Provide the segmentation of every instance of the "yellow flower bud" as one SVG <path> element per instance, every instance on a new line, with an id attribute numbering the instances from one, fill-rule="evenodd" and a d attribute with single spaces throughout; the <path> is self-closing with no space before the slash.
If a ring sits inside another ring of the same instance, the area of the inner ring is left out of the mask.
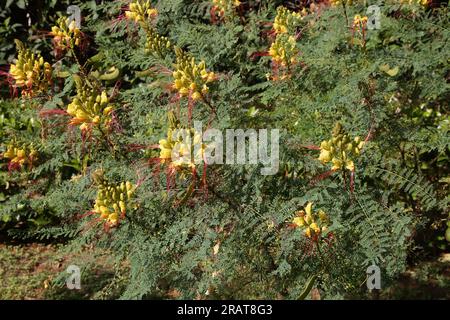
<path id="1" fill-rule="evenodd" d="M 17 156 L 18 158 L 22 158 L 25 157 L 25 151 L 24 149 L 21 149 L 17 150 Z"/>
<path id="2" fill-rule="evenodd" d="M 92 121 L 94 124 L 98 124 L 100 121 L 100 117 L 99 116 L 95 116 Z"/>
<path id="3" fill-rule="evenodd" d="M 121 213 L 125 213 L 126 211 L 126 206 L 124 201 L 119 201 L 119 205 L 121 212 Z"/>
<path id="4" fill-rule="evenodd" d="M 127 199 L 131 199 L 133 195 L 133 191 L 129 190 L 128 192 L 127 190 Z"/>
<path id="5" fill-rule="evenodd" d="M 108 222 L 113 225 L 116 225 L 118 222 L 118 215 L 117 213 L 113 213 L 111 214 L 110 214 L 108 218 Z"/>
<path id="6" fill-rule="evenodd" d="M 207 80 L 207 82 L 211 82 L 215 80 L 215 76 L 214 72 L 210 72 L 208 75 Z"/>
<path id="7" fill-rule="evenodd" d="M 188 89 L 184 87 L 180 89 L 179 92 L 181 96 L 187 96 L 189 93 L 189 89 Z"/>
<path id="8" fill-rule="evenodd" d="M 103 104 L 106 104 L 108 101 L 108 99 L 105 91 L 102 91 L 101 96 L 101 102 L 99 103 Z"/>
<path id="9" fill-rule="evenodd" d="M 319 210 L 318 213 L 319 217 L 322 222 L 324 222 L 328 221 L 328 217 L 326 213 L 322 210 Z"/>
<path id="10" fill-rule="evenodd" d="M 107 116 L 108 115 L 112 112 L 113 108 L 110 106 L 111 107 L 106 107 L 103 111 L 103 115 Z"/>
<path id="11" fill-rule="evenodd" d="M 202 97 L 202 95 L 198 92 L 194 92 L 192 95 L 192 99 L 196 101 L 196 100 L 200 100 Z"/>

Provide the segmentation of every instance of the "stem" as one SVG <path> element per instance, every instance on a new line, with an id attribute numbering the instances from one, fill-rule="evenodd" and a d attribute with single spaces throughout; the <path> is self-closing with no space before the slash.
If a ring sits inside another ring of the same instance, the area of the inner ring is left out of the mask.
<path id="1" fill-rule="evenodd" d="M 71 45 L 70 49 L 71 53 L 80 69 L 80 71 L 83 75 L 86 79 L 87 77 L 87 76 L 84 70 L 84 66 L 82 66 L 79 60 L 73 47 Z"/>
<path id="2" fill-rule="evenodd" d="M 107 135 L 103 130 L 100 125 L 97 127 L 102 136 L 102 137 L 108 144 L 108 145 L 111 149 L 114 158 L 115 156 L 115 146 L 110 140 Z"/>
<path id="3" fill-rule="evenodd" d="M 215 196 L 220 200 L 226 203 L 239 214 L 237 215 L 240 216 L 241 208 L 239 204 L 235 202 L 234 201 L 233 199 L 223 196 L 216 191 L 214 185 L 208 185 L 208 190 Z"/>
<path id="4" fill-rule="evenodd" d="M 348 29 L 349 23 L 348 17 L 347 13 L 346 6 L 345 2 L 342 2 L 343 6 L 344 13 L 346 21 L 346 25 Z"/>
<path id="5" fill-rule="evenodd" d="M 216 110 L 208 100 L 207 102 L 207 100 L 203 94 L 201 94 L 202 101 L 210 108 L 212 112 L 214 117 L 217 117 L 217 113 Z M 211 118 L 208 122 L 208 126 L 211 123 L 214 118 Z"/>

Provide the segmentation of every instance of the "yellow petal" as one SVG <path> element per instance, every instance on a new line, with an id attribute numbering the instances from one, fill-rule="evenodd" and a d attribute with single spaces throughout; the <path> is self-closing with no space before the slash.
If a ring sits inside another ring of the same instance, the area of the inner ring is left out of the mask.
<path id="1" fill-rule="evenodd" d="M 308 202 L 305 208 L 305 211 L 307 215 L 311 215 L 312 207 L 312 202 Z"/>
<path id="2" fill-rule="evenodd" d="M 306 227 L 305 234 L 309 239 L 311 236 L 311 230 L 308 226 L 308 228 L 307 229 Z"/>
<path id="3" fill-rule="evenodd" d="M 102 91 L 101 96 L 101 102 L 99 103 L 103 104 L 106 104 L 108 101 L 108 99 L 105 91 Z"/>
<path id="4" fill-rule="evenodd" d="M 317 233 L 321 231 L 320 230 L 317 224 L 316 223 L 312 223 L 310 226 L 310 227 L 313 231 Z"/>
<path id="5" fill-rule="evenodd" d="M 295 217 L 293 220 L 293 224 L 297 225 L 299 227 L 304 226 L 305 222 L 303 217 Z"/>
<path id="6" fill-rule="evenodd" d="M 347 160 L 346 163 L 346 168 L 351 171 L 354 171 L 354 165 L 353 161 L 349 160 Z"/>
<path id="7" fill-rule="evenodd" d="M 341 169 L 342 167 L 342 163 L 339 159 L 335 158 L 333 158 L 332 161 L 333 165 L 332 170 L 334 170 Z"/>

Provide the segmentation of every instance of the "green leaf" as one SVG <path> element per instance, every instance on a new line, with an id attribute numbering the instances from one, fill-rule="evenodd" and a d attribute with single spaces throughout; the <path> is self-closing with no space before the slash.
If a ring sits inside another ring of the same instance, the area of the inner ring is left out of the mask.
<path id="1" fill-rule="evenodd" d="M 20 9 L 25 9 L 26 7 L 26 1 L 24 0 L 18 0 L 16 4 Z"/>
<path id="2" fill-rule="evenodd" d="M 387 71 L 386 72 L 389 76 L 393 77 L 397 75 L 399 71 L 399 67 L 398 66 L 394 68 Z"/>

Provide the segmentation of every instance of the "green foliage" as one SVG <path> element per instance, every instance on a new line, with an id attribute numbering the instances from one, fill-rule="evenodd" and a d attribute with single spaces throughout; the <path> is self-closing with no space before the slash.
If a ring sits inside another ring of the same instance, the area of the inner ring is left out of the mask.
<path id="1" fill-rule="evenodd" d="M 383 284 L 387 286 L 403 271 L 412 252 L 445 233 L 448 210 L 449 148 L 449 13 L 447 8 L 408 8 L 386 3 L 381 6 L 381 30 L 367 30 L 363 43 L 354 42 L 345 18 L 365 13 L 366 7 L 360 3 L 346 8 L 323 6 L 319 14 L 309 9 L 298 29 L 297 47 L 300 51 L 299 61 L 288 70 L 285 77 L 275 77 L 276 68 L 267 53 L 273 40 L 268 24 L 274 20 L 277 6 L 274 1 L 251 2 L 242 0 L 242 10 L 212 24 L 209 12 L 212 3 L 208 1 L 169 0 L 157 3 L 158 17 L 153 30 L 215 72 L 216 80 L 208 83 L 209 93 L 194 103 L 178 96 L 172 88 L 175 52 L 162 56 L 145 54 L 146 32 L 139 25 L 123 17 L 122 2 L 116 1 L 98 4 L 94 1 L 81 5 L 84 19 L 81 31 L 87 35 L 89 46 L 76 48 L 67 53 L 55 67 L 53 89 L 40 96 L 9 98 L 5 89 L 0 105 L 0 152 L 4 153 L 11 139 L 34 144 L 39 155 L 33 166 L 14 171 L 8 170 L 8 159 L 1 159 L 0 196 L 0 228 L 12 236 L 23 238 L 70 238 L 72 250 L 87 244 L 109 249 L 120 260 L 127 260 L 131 266 L 121 298 L 266 298 L 304 299 L 315 286 L 324 298 L 365 297 L 366 268 L 375 262 L 382 270 Z M 195 119 L 221 130 L 229 128 L 280 129 L 280 169 L 274 176 L 262 176 L 258 165 L 219 165 L 197 166 L 197 171 L 171 176 L 166 165 L 157 164 L 159 140 L 167 137 L 167 111 L 174 112 L 184 127 Z M 76 95 L 74 74 L 81 75 L 106 92 L 115 106 L 109 130 L 80 131 L 79 126 L 70 126 L 65 111 Z M 101 168 L 111 183 L 130 181 L 137 186 L 135 193 L 136 208 L 128 211 L 117 227 L 108 228 L 93 210 L 96 188 L 90 174 Z M 355 170 L 330 171 L 330 167 L 318 161 L 320 142 L 330 139 L 332 129 L 338 121 L 352 137 L 358 136 L 366 140 L 360 156 L 354 160 Z M 309 202 L 328 214 L 331 225 L 318 239 L 308 238 L 300 229 L 290 226 L 296 212 Z M 46 39 L 44 48 L 51 48 L 50 39 Z"/>

